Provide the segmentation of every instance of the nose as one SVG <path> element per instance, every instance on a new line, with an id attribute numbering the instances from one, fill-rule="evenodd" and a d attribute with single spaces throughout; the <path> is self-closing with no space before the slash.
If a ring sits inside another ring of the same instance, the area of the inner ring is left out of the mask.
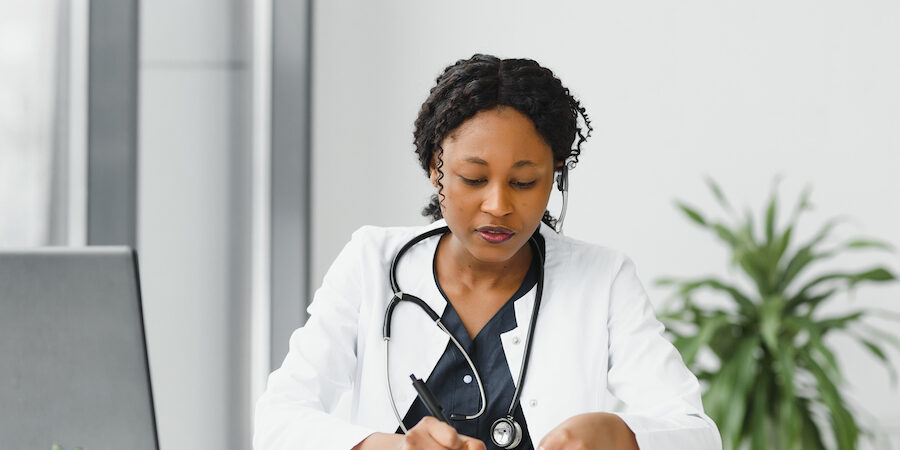
<path id="1" fill-rule="evenodd" d="M 497 217 L 504 216 L 513 212 L 513 205 L 507 188 L 501 183 L 495 183 L 484 190 L 485 196 L 482 201 L 481 206 L 481 211 Z"/>

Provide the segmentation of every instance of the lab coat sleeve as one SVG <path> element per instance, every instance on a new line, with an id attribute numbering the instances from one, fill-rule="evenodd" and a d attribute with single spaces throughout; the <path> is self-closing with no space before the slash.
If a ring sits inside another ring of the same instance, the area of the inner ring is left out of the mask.
<path id="1" fill-rule="evenodd" d="M 292 333 L 288 353 L 281 367 L 269 376 L 266 390 L 256 404 L 253 446 L 257 450 L 322 450 L 326 449 L 349 450 L 376 430 L 352 424 L 331 414 L 343 393 L 351 389 L 357 363 L 356 348 L 360 295 L 359 277 L 363 256 L 362 231 L 357 231 L 329 269 L 309 308 L 310 317 L 305 325 Z"/>
<path id="2" fill-rule="evenodd" d="M 689 371 L 675 347 L 663 336 L 664 326 L 657 319 L 645 291 L 637 277 L 635 267 L 631 260 L 624 256 L 610 288 L 609 317 L 609 353 L 608 390 L 626 405 L 625 411 L 618 414 L 635 434 L 639 448 L 643 450 L 672 449 L 712 450 L 722 448 L 721 439 L 715 423 L 703 412 L 700 387 L 696 377 Z"/>

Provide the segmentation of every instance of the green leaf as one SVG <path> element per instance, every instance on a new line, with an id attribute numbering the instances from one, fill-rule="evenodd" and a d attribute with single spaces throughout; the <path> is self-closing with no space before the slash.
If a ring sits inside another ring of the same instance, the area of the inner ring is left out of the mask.
<path id="1" fill-rule="evenodd" d="M 896 350 L 900 351 L 900 338 L 893 334 L 884 331 L 878 328 L 863 322 L 860 322 L 856 324 L 857 329 L 866 331 L 871 337 L 883 340 L 884 342 L 893 346 Z"/>
<path id="2" fill-rule="evenodd" d="M 812 289 L 826 282 L 836 280 L 844 280 L 848 282 L 848 287 L 853 287 L 862 282 L 881 282 L 892 281 L 896 279 L 892 273 L 883 267 L 878 267 L 855 273 L 836 272 L 820 276 L 804 285 L 792 298 L 791 302 L 798 297 L 802 298 Z"/>
<path id="3" fill-rule="evenodd" d="M 761 296 L 766 296 L 773 292 L 771 280 L 772 267 L 769 267 L 766 262 L 767 258 L 763 248 L 755 247 L 738 254 L 740 258 L 738 262 L 744 271 L 754 282 Z"/>
<path id="4" fill-rule="evenodd" d="M 866 281 L 879 282 L 893 281 L 897 278 L 887 269 L 881 267 L 862 272 L 857 274 L 849 280 L 850 282 L 850 287 L 854 287 L 858 283 Z"/>
<path id="5" fill-rule="evenodd" d="M 708 409 L 711 415 L 719 426 L 724 441 L 730 443 L 735 447 L 740 440 L 741 430 L 744 419 L 747 412 L 747 401 L 750 396 L 750 389 L 756 380 L 757 364 L 755 353 L 759 345 L 759 338 L 749 338 L 740 343 L 732 359 L 724 361 L 719 373 L 710 382 L 710 386 L 704 397 L 704 404 Z"/>
<path id="6" fill-rule="evenodd" d="M 761 311 L 760 331 L 764 342 L 769 349 L 773 353 L 778 351 L 778 333 L 781 328 L 781 315 L 783 303 L 779 298 L 768 298 L 763 303 Z"/>
<path id="7" fill-rule="evenodd" d="M 743 241 L 745 245 L 751 247 L 755 247 L 756 245 L 753 216 L 749 209 L 745 211 L 745 221 L 743 226 L 739 229 L 740 233 L 739 234 Z"/>
<path id="8" fill-rule="evenodd" d="M 676 284 L 680 281 L 679 280 L 672 278 L 660 278 L 656 280 L 655 280 L 654 284 L 660 287 L 669 286 Z"/>
<path id="9" fill-rule="evenodd" d="M 770 263 L 773 267 L 776 267 L 785 253 L 791 241 L 793 230 L 794 229 L 793 225 L 789 225 L 781 235 L 772 243 L 773 253 Z"/>
<path id="10" fill-rule="evenodd" d="M 799 248 L 794 255 L 788 262 L 778 282 L 778 289 L 783 290 L 788 288 L 793 280 L 811 263 L 817 260 L 832 256 L 830 252 L 816 252 L 816 248 L 825 240 L 836 226 L 843 222 L 843 219 L 837 218 L 829 221 L 808 241 Z"/>
<path id="11" fill-rule="evenodd" d="M 692 338 L 688 338 L 680 348 L 685 364 L 692 365 L 697 353 L 700 349 L 709 345 L 711 339 L 720 326 L 728 325 L 727 318 L 724 313 L 711 319 L 704 321 L 701 325 L 696 335 Z"/>
<path id="12" fill-rule="evenodd" d="M 778 408 L 776 416 L 776 420 L 780 427 L 786 443 L 785 448 L 795 448 L 800 435 L 801 423 L 799 416 L 800 412 L 797 407 L 795 381 L 795 355 L 794 348 L 788 345 L 779 349 L 776 358 L 776 376 L 781 389 L 778 395 Z"/>
<path id="13" fill-rule="evenodd" d="M 750 415 L 748 424 L 750 441 L 750 448 L 753 450 L 768 450 L 769 446 L 766 438 L 769 434 L 766 429 L 766 423 L 768 419 L 768 398 L 766 394 L 767 390 L 763 382 L 766 378 L 761 378 L 754 391 L 750 408 Z M 739 447 L 734 444 L 733 448 Z"/>
<path id="14" fill-rule="evenodd" d="M 705 182 L 719 204 L 726 212 L 733 213 L 733 209 L 731 205 L 726 198 L 718 184 L 710 177 L 705 177 Z"/>
<path id="15" fill-rule="evenodd" d="M 773 241 L 775 226 L 775 221 L 777 210 L 777 197 L 775 191 L 771 195 L 769 203 L 766 212 L 765 226 L 766 236 L 766 241 L 769 242 Z"/>
<path id="16" fill-rule="evenodd" d="M 789 285 L 804 268 L 817 259 L 821 259 L 820 255 L 813 253 L 813 249 L 805 247 L 798 250 L 790 260 L 785 268 L 781 273 L 780 278 L 777 283 L 779 289 L 783 290 Z"/>
<path id="17" fill-rule="evenodd" d="M 718 327 L 708 345 L 713 352 L 721 361 L 730 358 L 736 348 L 743 338 L 742 334 L 743 330 L 741 325 L 733 323 L 729 323 Z"/>
<path id="18" fill-rule="evenodd" d="M 825 450 L 826 448 L 822 439 L 822 432 L 820 428 L 813 418 L 813 414 L 810 408 L 810 402 L 805 399 L 798 399 L 798 410 L 800 411 L 801 427 L 801 448 L 804 450 L 810 449 L 817 450 Z"/>
<path id="19" fill-rule="evenodd" d="M 788 315 L 783 318 L 782 323 L 785 330 L 795 336 L 805 332 L 809 334 L 815 334 L 819 333 L 816 322 L 805 316 L 800 316 Z"/>
<path id="20" fill-rule="evenodd" d="M 817 326 L 822 334 L 833 329 L 838 328 L 843 329 L 850 323 L 858 320 L 865 314 L 864 311 L 857 311 L 852 313 L 840 316 L 819 320 Z"/>
<path id="21" fill-rule="evenodd" d="M 765 230 L 766 242 L 771 242 L 773 238 L 776 224 L 777 206 L 778 187 L 783 177 L 779 174 L 773 177 L 770 187 L 770 191 L 768 205 L 766 209 L 766 215 L 764 224 Z"/>
<path id="22" fill-rule="evenodd" d="M 807 314 L 812 313 L 817 308 L 820 303 L 829 298 L 837 292 L 837 289 L 831 289 L 819 294 L 811 297 L 801 296 L 796 296 L 787 302 L 785 309 L 785 314 L 792 314 L 800 305 L 807 305 Z"/>
<path id="23" fill-rule="evenodd" d="M 825 345 L 822 339 L 823 335 L 818 328 L 818 324 L 814 324 L 814 328 L 811 329 L 809 336 L 809 341 L 802 347 L 802 351 L 798 352 L 799 355 L 808 357 L 812 360 L 816 360 L 816 355 L 823 360 L 825 365 L 822 370 L 826 372 L 831 379 L 838 380 L 842 380 L 843 376 L 840 371 L 836 358 L 832 351 Z"/>
<path id="24" fill-rule="evenodd" d="M 681 211 L 686 215 L 693 221 L 701 226 L 705 227 L 709 226 L 706 221 L 701 214 L 694 209 L 685 204 L 680 202 L 676 202 L 676 204 Z"/>
<path id="25" fill-rule="evenodd" d="M 888 371 L 892 386 L 896 387 L 898 376 L 895 368 L 891 363 L 883 349 L 873 342 L 862 337 L 856 336 L 858 342 L 868 349 L 871 353 L 883 363 Z"/>
<path id="26" fill-rule="evenodd" d="M 825 371 L 808 355 L 801 353 L 800 357 L 815 379 L 823 402 L 828 410 L 833 427 L 835 436 L 839 449 L 851 450 L 855 448 L 858 439 L 859 429 L 852 414 L 846 409 L 846 404 L 835 385 Z"/>
<path id="27" fill-rule="evenodd" d="M 716 223 L 712 225 L 713 229 L 716 233 L 717 237 L 722 241 L 729 245 L 733 250 L 738 244 L 738 239 L 734 232 L 721 223 Z"/>
<path id="28" fill-rule="evenodd" d="M 749 297 L 733 286 L 725 283 L 715 278 L 710 277 L 696 280 L 687 280 L 680 283 L 679 295 L 683 296 L 687 296 L 699 289 L 706 288 L 728 294 L 737 304 L 742 313 L 746 315 L 753 315 L 756 307 Z"/>
<path id="29" fill-rule="evenodd" d="M 851 249 L 879 249 L 889 251 L 894 251 L 894 247 L 887 242 L 869 239 L 857 239 L 847 243 L 843 245 L 844 248 Z"/>
<path id="30" fill-rule="evenodd" d="M 800 215 L 805 211 L 813 208 L 809 200 L 811 195 L 812 190 L 812 186 L 807 185 L 802 192 L 794 209 L 792 213 L 790 222 L 792 223 L 796 222 Z"/>

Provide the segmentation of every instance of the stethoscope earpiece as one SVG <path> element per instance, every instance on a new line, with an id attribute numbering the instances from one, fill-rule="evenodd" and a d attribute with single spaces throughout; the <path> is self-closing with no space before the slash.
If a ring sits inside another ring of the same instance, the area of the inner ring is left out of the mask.
<path id="1" fill-rule="evenodd" d="M 564 163 L 560 168 L 558 173 L 556 179 L 557 186 L 559 191 L 564 191 L 568 190 L 568 165 Z"/>
<path id="2" fill-rule="evenodd" d="M 568 200 L 568 195 L 569 181 L 568 179 L 569 163 L 564 163 L 561 167 L 556 179 L 558 189 L 562 192 L 562 206 L 560 214 L 554 225 L 554 231 L 561 234 L 566 213 Z"/>

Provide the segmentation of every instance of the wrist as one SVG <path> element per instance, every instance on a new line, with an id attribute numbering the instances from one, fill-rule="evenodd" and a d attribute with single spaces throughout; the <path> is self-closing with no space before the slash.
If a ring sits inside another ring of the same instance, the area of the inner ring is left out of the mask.
<path id="1" fill-rule="evenodd" d="M 630 450 L 639 450 L 636 440 L 635 434 L 621 417 L 615 414 L 609 413 L 600 413 L 604 415 L 604 421 L 607 425 L 605 428 L 610 432 L 615 449 Z"/>

